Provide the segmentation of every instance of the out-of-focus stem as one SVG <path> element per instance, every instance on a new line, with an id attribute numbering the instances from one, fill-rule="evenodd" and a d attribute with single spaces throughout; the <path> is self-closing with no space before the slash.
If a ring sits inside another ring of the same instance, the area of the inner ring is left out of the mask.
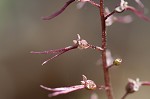
<path id="1" fill-rule="evenodd" d="M 129 93 L 125 93 L 123 97 L 120 99 L 125 99 Z"/>
<path id="2" fill-rule="evenodd" d="M 149 86 L 150 86 L 150 82 L 148 81 L 144 81 L 143 80 L 142 85 Z"/>

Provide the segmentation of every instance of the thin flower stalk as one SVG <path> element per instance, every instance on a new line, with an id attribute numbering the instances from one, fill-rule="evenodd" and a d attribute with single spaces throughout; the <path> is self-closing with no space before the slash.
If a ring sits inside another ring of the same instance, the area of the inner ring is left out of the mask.
<path id="1" fill-rule="evenodd" d="M 142 85 L 146 86 L 150 86 L 150 81 L 142 81 Z"/>

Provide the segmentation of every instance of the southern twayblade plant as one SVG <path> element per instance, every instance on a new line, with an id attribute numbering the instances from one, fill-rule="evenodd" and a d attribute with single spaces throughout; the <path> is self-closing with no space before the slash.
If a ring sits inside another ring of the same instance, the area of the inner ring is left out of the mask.
<path id="1" fill-rule="evenodd" d="M 99 13 L 101 21 L 100 20 L 101 26 L 101 47 L 92 45 L 87 42 L 86 40 L 82 39 L 81 38 L 79 34 L 77 34 L 78 38 L 77 40 L 73 40 L 74 45 L 58 49 L 45 51 L 35 52 L 37 51 L 31 51 L 31 53 L 36 54 L 55 54 L 54 56 L 44 61 L 42 65 L 43 65 L 49 61 L 71 50 L 76 49 L 86 49 L 90 48 L 95 49 L 101 52 L 101 64 L 103 68 L 104 76 L 104 84 L 101 84 L 98 88 L 97 85 L 92 80 L 88 80 L 83 74 L 83 80 L 80 85 L 77 85 L 69 87 L 49 88 L 42 85 L 41 86 L 42 88 L 51 92 L 53 92 L 49 94 L 49 97 L 56 96 L 62 94 L 66 94 L 70 92 L 82 89 L 94 90 L 97 89 L 103 89 L 107 92 L 106 93 L 108 99 L 112 99 L 114 98 L 113 93 L 110 76 L 109 70 L 114 66 L 118 66 L 122 63 L 122 59 L 120 58 L 118 58 L 114 59 L 111 55 L 110 51 L 107 48 L 107 32 L 106 30 L 107 26 L 111 26 L 114 22 L 127 23 L 128 23 L 132 22 L 133 18 L 132 19 L 131 15 L 120 16 L 114 15 L 117 14 L 122 13 L 126 11 L 130 11 L 134 13 L 135 15 L 144 20 L 150 22 L 150 18 L 144 15 L 144 4 L 139 0 L 134 0 L 138 5 L 140 9 L 139 10 L 132 6 L 128 5 L 128 2 L 124 0 L 120 0 L 120 3 L 113 9 L 115 10 L 110 11 L 108 7 L 104 7 L 104 0 L 99 0 L 99 2 L 98 3 L 92 0 L 68 0 L 61 9 L 48 16 L 42 17 L 43 20 L 50 20 L 61 14 L 63 12 L 64 12 L 67 7 L 73 3 L 77 2 L 79 4 L 79 8 L 81 8 L 85 3 L 89 3 L 93 6 L 95 6 L 98 10 L 99 8 Z M 126 92 L 121 99 L 125 99 L 127 95 L 139 91 L 139 88 L 142 86 L 150 86 L 150 82 L 148 81 L 141 81 L 138 79 L 134 80 L 132 79 L 128 79 L 128 82 L 125 88 L 126 90 Z"/>

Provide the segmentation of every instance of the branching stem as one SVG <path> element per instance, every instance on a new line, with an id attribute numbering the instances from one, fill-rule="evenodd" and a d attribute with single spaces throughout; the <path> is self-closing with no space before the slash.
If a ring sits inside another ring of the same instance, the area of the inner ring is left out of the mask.
<path id="1" fill-rule="evenodd" d="M 108 99 L 113 99 L 112 90 L 110 79 L 109 69 L 107 67 L 106 52 L 107 41 L 106 34 L 106 26 L 104 12 L 104 0 L 100 0 L 100 10 L 99 8 L 100 12 L 101 21 L 102 33 L 102 47 L 103 51 L 102 52 L 102 57 L 101 55 L 102 59 L 102 63 L 103 67 L 104 75 L 105 86 L 109 88 L 106 90 L 106 91 Z"/>

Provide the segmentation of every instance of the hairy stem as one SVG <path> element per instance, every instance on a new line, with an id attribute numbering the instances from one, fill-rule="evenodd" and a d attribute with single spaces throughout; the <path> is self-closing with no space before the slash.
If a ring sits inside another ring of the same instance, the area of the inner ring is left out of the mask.
<path id="1" fill-rule="evenodd" d="M 112 90 L 110 79 L 109 70 L 107 67 L 106 54 L 106 50 L 107 42 L 106 38 L 107 40 L 106 35 L 106 26 L 104 12 L 104 0 L 100 0 L 100 10 L 99 8 L 100 12 L 101 21 L 102 33 L 102 47 L 104 50 L 102 52 L 102 57 L 101 55 L 102 59 L 102 62 L 104 74 L 105 87 L 108 89 L 106 91 L 108 99 L 113 99 Z"/>

